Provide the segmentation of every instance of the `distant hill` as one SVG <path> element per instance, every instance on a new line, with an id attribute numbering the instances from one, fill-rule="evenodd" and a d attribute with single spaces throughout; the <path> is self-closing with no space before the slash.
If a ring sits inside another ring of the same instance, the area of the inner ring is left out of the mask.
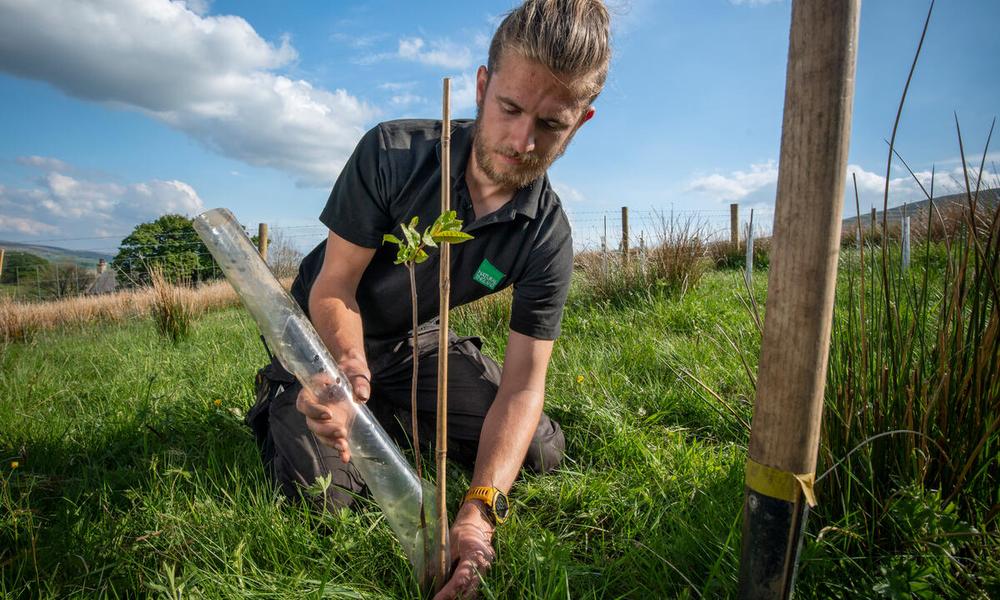
<path id="1" fill-rule="evenodd" d="M 890 222 L 901 219 L 904 214 L 913 215 L 919 213 L 924 213 L 929 204 L 928 200 L 919 201 L 890 208 L 886 212 L 887 218 Z M 980 206 L 995 208 L 1000 201 L 1000 187 L 986 190 L 980 190 L 977 201 Z M 947 206 L 957 204 L 965 207 L 968 202 L 966 194 L 962 193 L 934 198 L 934 206 L 940 210 Z M 851 217 L 843 220 L 842 228 L 846 231 L 850 228 L 855 228 L 857 217 Z M 861 215 L 863 229 L 869 227 L 871 222 L 870 213 Z M 883 212 L 876 211 L 876 222 L 881 224 Z"/>
<path id="2" fill-rule="evenodd" d="M 113 255 L 97 252 L 81 250 L 75 250 L 57 247 L 4 241 L 0 239 L 0 248 L 4 248 L 8 252 L 18 251 L 33 254 L 54 263 L 71 263 L 88 268 L 95 268 L 101 258 L 110 263 Z"/>

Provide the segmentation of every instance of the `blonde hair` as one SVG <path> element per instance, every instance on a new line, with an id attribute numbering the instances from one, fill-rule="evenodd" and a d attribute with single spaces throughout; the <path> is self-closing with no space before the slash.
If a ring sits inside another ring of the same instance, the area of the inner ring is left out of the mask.
<path id="1" fill-rule="evenodd" d="M 512 51 L 546 66 L 583 100 L 592 103 L 604 86 L 610 60 L 610 16 L 602 0 L 526 0 L 523 4 L 509 13 L 497 29 L 490 46 L 487 67 L 491 74 L 499 70 L 503 52 Z"/>

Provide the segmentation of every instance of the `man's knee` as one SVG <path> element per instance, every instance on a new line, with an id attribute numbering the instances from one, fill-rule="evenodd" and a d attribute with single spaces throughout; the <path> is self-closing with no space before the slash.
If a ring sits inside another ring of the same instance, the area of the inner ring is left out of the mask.
<path id="1" fill-rule="evenodd" d="M 558 423 L 547 416 L 543 414 L 537 427 L 524 461 L 524 468 L 536 473 L 549 473 L 555 470 L 562 462 L 565 450 L 565 437 Z"/>

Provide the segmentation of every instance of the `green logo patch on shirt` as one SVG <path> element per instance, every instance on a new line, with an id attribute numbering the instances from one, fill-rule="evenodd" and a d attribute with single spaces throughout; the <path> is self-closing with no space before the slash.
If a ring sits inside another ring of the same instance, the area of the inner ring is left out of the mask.
<path id="1" fill-rule="evenodd" d="M 495 290 L 505 274 L 500 271 L 486 259 L 484 259 L 473 276 L 473 280 L 483 285 L 492 291 Z"/>

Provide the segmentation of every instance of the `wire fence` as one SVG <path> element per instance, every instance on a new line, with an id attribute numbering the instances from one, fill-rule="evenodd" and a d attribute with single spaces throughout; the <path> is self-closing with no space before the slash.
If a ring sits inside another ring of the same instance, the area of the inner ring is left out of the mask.
<path id="1" fill-rule="evenodd" d="M 129 245 L 128 257 L 122 256 L 118 244 L 126 236 L 99 236 L 68 238 L 43 238 L 19 241 L 21 245 L 86 246 L 86 252 L 115 258 L 84 260 L 78 258 L 49 260 L 47 264 L 17 265 L 0 263 L 0 298 L 7 297 L 19 301 L 42 301 L 149 286 L 149 266 L 156 265 L 172 282 L 196 286 L 222 278 L 222 273 L 203 244 L 190 232 L 157 234 L 155 242 Z M 732 239 L 734 217 L 732 210 L 631 210 L 627 208 L 578 211 L 570 209 L 567 213 L 573 233 L 575 252 L 603 252 L 642 251 L 668 242 L 672 230 L 683 227 L 688 233 L 707 242 Z M 276 226 L 268 227 L 266 260 L 280 278 L 294 275 L 303 256 L 328 236 L 328 229 L 322 224 L 310 225 Z M 753 217 L 755 237 L 770 235 L 773 211 L 754 208 Z M 750 212 L 744 209 L 744 214 L 735 216 L 741 240 L 745 238 Z M 17 248 L 7 248 L 8 263 L 13 252 L 24 251 Z"/>

